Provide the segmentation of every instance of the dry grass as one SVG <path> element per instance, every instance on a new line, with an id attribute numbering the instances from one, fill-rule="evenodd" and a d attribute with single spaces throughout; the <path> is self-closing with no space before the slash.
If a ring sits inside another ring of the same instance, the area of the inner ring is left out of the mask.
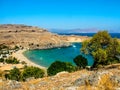
<path id="1" fill-rule="evenodd" d="M 116 90 L 113 88 L 117 85 L 115 83 L 110 80 L 110 75 L 108 74 L 104 74 L 106 75 L 101 76 L 101 78 L 97 87 L 98 87 L 98 90 Z"/>
<path id="2" fill-rule="evenodd" d="M 70 73 L 60 73 L 55 76 L 50 77 L 46 77 L 37 79 L 33 79 L 29 81 L 23 82 L 21 82 L 22 86 L 23 87 L 17 90 L 65 90 L 65 88 L 69 87 L 73 87 L 74 89 L 74 86 L 72 83 L 76 81 L 75 80 L 79 79 L 81 76 L 82 75 L 91 75 L 95 73 L 94 71 L 81 70 L 79 71 L 78 71 Z M 119 77 L 120 72 L 117 67 L 115 70 L 115 68 L 113 69 L 109 69 L 106 71 L 110 73 L 101 74 L 99 79 L 98 84 L 94 85 L 93 86 L 88 83 L 90 82 L 86 80 L 86 82 L 84 86 L 78 86 L 78 87 L 76 86 L 75 88 L 78 88 L 75 90 L 115 90 L 115 87 L 117 87 L 117 83 L 111 81 L 110 79 L 111 75 L 118 75 Z M 101 71 L 105 72 L 106 70 L 106 69 L 104 70 L 100 70 L 97 72 L 103 72 Z M 1 82 L 0 85 L 2 85 Z M 71 88 L 70 90 L 72 90 Z"/>

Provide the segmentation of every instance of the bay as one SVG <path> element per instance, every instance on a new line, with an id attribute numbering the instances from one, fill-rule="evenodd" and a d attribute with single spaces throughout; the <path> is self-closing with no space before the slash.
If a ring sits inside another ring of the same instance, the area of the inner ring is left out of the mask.
<path id="1" fill-rule="evenodd" d="M 43 50 L 29 50 L 24 52 L 24 54 L 28 59 L 37 64 L 45 67 L 49 67 L 51 64 L 57 60 L 65 62 L 69 62 L 73 64 L 74 66 L 75 64 L 73 61 L 73 59 L 78 55 L 82 55 L 87 58 L 88 62 L 89 67 L 90 66 L 92 65 L 94 61 L 92 56 L 90 55 L 85 55 L 80 52 L 81 44 L 82 43 L 72 43 L 72 46 L 60 48 L 47 49 Z"/>

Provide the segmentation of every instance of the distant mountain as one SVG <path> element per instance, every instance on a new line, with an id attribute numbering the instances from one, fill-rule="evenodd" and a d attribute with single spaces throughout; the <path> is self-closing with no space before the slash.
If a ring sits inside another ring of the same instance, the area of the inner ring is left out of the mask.
<path id="1" fill-rule="evenodd" d="M 99 31 L 100 31 L 100 29 L 94 28 L 89 28 L 83 29 L 77 28 L 75 29 L 47 29 L 51 32 L 56 33 L 95 33 Z M 120 33 L 120 29 L 111 29 L 107 31 L 110 33 Z M 104 29 L 103 28 L 103 30 L 104 30 Z"/>
<path id="2" fill-rule="evenodd" d="M 56 33 L 95 33 L 99 31 L 97 28 L 92 28 L 82 29 L 78 28 L 76 29 L 49 29 L 49 31 Z"/>

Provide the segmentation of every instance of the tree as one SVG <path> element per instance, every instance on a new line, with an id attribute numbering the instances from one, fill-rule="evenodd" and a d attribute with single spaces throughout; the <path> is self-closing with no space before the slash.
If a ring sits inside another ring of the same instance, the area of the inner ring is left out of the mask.
<path id="1" fill-rule="evenodd" d="M 106 49 L 110 43 L 111 41 L 111 37 L 108 33 L 107 31 L 99 31 L 98 33 L 94 35 L 92 39 L 90 41 L 88 45 L 89 52 L 91 53 L 98 50 L 99 48 Z"/>
<path id="2" fill-rule="evenodd" d="M 75 67 L 70 63 L 66 62 L 57 61 L 53 62 L 47 70 L 48 75 L 51 76 L 57 74 L 57 73 L 62 71 L 66 71 L 70 72 L 75 71 Z"/>
<path id="3" fill-rule="evenodd" d="M 116 38 L 113 38 L 111 41 L 111 42 L 107 48 L 108 58 L 108 62 L 106 63 L 110 64 L 115 63 L 119 63 L 120 62 L 118 57 L 116 56 L 120 56 L 120 44 Z"/>
<path id="4" fill-rule="evenodd" d="M 111 38 L 111 37 L 107 31 L 100 31 L 96 34 L 95 34 L 91 40 L 87 42 L 83 42 L 82 45 L 81 51 L 86 54 L 91 54 L 94 58 L 94 65 L 92 66 L 96 67 L 100 65 L 106 65 L 108 64 L 120 62 L 117 57 L 118 56 L 120 56 L 120 44 L 117 39 Z"/>
<path id="5" fill-rule="evenodd" d="M 93 57 L 94 57 L 95 61 L 93 65 L 93 67 L 97 67 L 101 64 L 102 65 L 107 64 L 107 55 L 106 50 L 99 48 L 97 51 L 92 53 Z"/>
<path id="6" fill-rule="evenodd" d="M 110 43 L 108 47 L 107 48 L 107 52 L 109 55 L 109 57 L 114 58 L 117 56 L 115 55 L 120 55 L 120 44 L 116 38 L 113 38 Z"/>
<path id="7" fill-rule="evenodd" d="M 85 40 L 82 44 L 81 52 L 85 53 L 86 54 L 90 53 L 88 51 L 88 45 L 89 41 L 87 40 Z"/>
<path id="8" fill-rule="evenodd" d="M 87 59 L 81 55 L 79 55 L 74 58 L 74 62 L 77 66 L 81 68 L 85 68 L 88 64 Z"/>

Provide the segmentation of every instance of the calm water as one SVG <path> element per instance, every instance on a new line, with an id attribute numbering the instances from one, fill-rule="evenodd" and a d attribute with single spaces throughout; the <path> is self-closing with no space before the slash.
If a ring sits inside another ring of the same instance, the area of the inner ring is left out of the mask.
<path id="1" fill-rule="evenodd" d="M 95 35 L 97 33 L 59 33 L 57 34 L 64 35 L 76 35 L 83 36 L 87 36 L 91 37 Z M 120 38 L 120 33 L 108 33 L 112 36 L 110 37 L 116 38 Z"/>
<path id="2" fill-rule="evenodd" d="M 81 43 L 74 43 L 72 46 L 63 48 L 58 48 L 43 50 L 32 50 L 24 52 L 24 54 L 27 58 L 36 63 L 40 65 L 45 67 L 49 67 L 51 63 L 52 63 L 57 60 L 63 61 L 65 62 L 69 62 L 73 64 L 74 65 L 75 65 L 73 61 L 73 60 L 77 55 L 81 54 L 80 49 L 81 47 Z M 84 55 L 82 54 L 84 56 L 88 59 L 88 65 L 92 65 L 93 64 L 93 60 L 92 56 L 88 55 Z"/>

